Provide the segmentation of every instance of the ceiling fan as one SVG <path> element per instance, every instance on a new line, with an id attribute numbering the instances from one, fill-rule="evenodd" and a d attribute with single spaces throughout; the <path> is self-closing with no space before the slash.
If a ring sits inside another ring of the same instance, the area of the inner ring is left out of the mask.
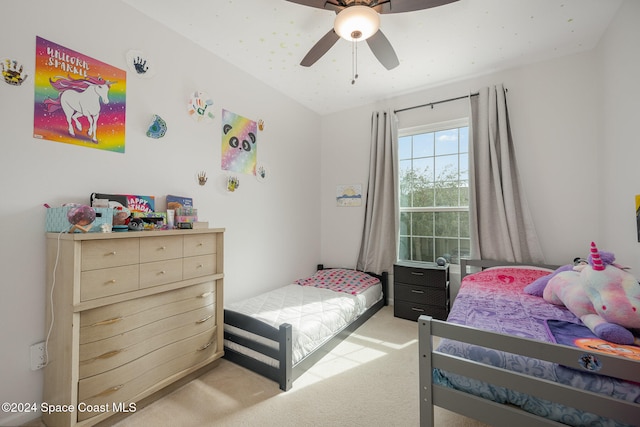
<path id="1" fill-rule="evenodd" d="M 355 42 L 365 40 L 376 57 L 384 67 L 390 70 L 398 66 L 399 62 L 396 54 L 390 42 L 379 28 L 380 21 L 379 14 L 387 14 L 409 12 L 431 8 L 459 1 L 457 0 L 286 0 L 301 5 L 334 11 L 337 15 L 334 23 L 334 27 L 318 41 L 301 61 L 302 66 L 309 67 L 321 58 L 341 37 L 347 40 Z"/>

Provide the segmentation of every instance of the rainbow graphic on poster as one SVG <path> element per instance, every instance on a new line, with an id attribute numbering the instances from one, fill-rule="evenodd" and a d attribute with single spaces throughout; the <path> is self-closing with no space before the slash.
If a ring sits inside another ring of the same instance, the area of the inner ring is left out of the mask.
<path id="1" fill-rule="evenodd" d="M 124 71 L 64 47 L 40 37 L 36 37 L 34 116 L 34 138 L 43 139 L 115 152 L 124 153 L 125 149 L 126 75 Z"/>
<path id="2" fill-rule="evenodd" d="M 237 172 L 255 175 L 257 158 L 257 123 L 244 117 L 223 109 L 222 114 L 222 152 L 221 163 L 222 169 Z"/>

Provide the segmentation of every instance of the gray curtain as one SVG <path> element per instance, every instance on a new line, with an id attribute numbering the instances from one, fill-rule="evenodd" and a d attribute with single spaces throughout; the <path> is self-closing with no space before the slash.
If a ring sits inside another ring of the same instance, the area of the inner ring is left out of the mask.
<path id="1" fill-rule="evenodd" d="M 516 262 L 534 262 L 543 263 L 544 260 L 535 229 L 521 185 L 517 167 L 507 108 L 505 90 L 501 84 L 494 87 L 480 89 L 478 96 L 470 97 L 471 106 L 470 153 L 470 211 L 471 257 Z"/>
<path id="2" fill-rule="evenodd" d="M 369 175 L 366 198 L 365 218 L 361 243 L 357 264 L 357 269 L 380 274 L 384 271 L 391 271 L 396 258 L 396 246 L 398 226 L 397 165 L 397 120 L 394 112 L 387 112 L 374 112 L 372 116 L 371 129 L 371 143 Z"/>

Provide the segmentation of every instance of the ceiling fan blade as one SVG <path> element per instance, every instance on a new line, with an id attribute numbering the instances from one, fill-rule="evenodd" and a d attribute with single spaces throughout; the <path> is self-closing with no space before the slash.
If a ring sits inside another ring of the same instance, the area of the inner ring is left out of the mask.
<path id="1" fill-rule="evenodd" d="M 344 8 L 344 6 L 340 4 L 341 2 L 337 0 L 287 0 L 287 1 L 305 6 L 317 8 L 327 10 L 332 10 L 337 12 Z"/>
<path id="2" fill-rule="evenodd" d="M 378 5 L 375 7 L 378 12 L 382 14 L 398 13 L 414 11 L 427 9 L 444 5 L 455 2 L 460 0 L 391 0 L 387 1 L 380 1 Z"/>
<path id="3" fill-rule="evenodd" d="M 325 54 L 340 38 L 333 28 L 315 44 L 301 61 L 300 65 L 307 67 L 311 66 Z"/>
<path id="4" fill-rule="evenodd" d="M 399 61 L 393 48 L 389 41 L 380 29 L 375 34 L 366 40 L 370 48 L 376 57 L 386 69 L 391 70 L 399 65 Z"/>

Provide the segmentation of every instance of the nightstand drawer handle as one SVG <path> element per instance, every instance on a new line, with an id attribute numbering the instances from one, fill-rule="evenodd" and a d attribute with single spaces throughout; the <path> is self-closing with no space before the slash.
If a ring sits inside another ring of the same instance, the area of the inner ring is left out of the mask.
<path id="1" fill-rule="evenodd" d="M 420 290 L 414 290 L 416 289 L 410 291 L 413 293 L 422 294 L 424 294 L 424 291 Z"/>
<path id="2" fill-rule="evenodd" d="M 422 276 L 425 274 L 421 272 L 413 272 L 412 270 L 411 274 L 414 275 L 418 276 Z"/>
<path id="3" fill-rule="evenodd" d="M 412 307 L 411 309 L 414 311 L 423 312 L 424 310 L 424 309 Z"/>
<path id="4" fill-rule="evenodd" d="M 199 294 L 199 298 L 205 298 L 213 294 L 213 291 L 208 291 L 210 292 L 206 292 L 200 295 Z"/>

